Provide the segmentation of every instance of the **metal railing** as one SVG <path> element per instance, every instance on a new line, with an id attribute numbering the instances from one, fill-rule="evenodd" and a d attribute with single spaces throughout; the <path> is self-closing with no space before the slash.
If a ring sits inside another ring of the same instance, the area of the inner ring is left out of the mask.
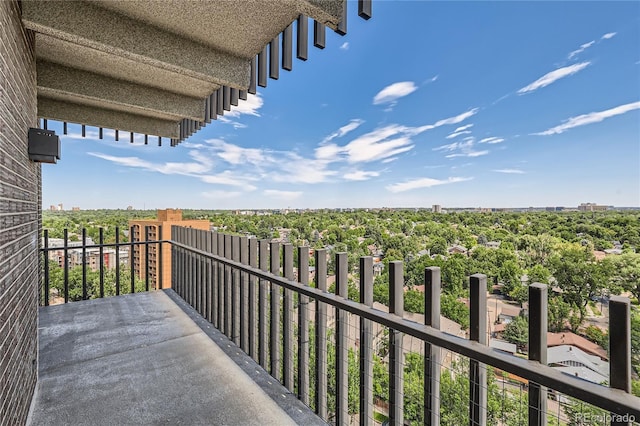
<path id="1" fill-rule="evenodd" d="M 631 385 L 630 303 L 627 298 L 612 297 L 610 301 L 610 386 L 605 386 L 572 377 L 546 365 L 547 339 L 547 287 L 542 284 L 529 285 L 529 343 L 528 360 L 493 350 L 487 346 L 487 329 L 486 276 L 479 274 L 470 276 L 470 339 L 466 339 L 440 331 L 440 268 L 432 267 L 425 269 L 425 308 L 424 325 L 403 318 L 403 266 L 401 261 L 389 262 L 389 313 L 373 308 L 373 263 L 371 257 L 361 257 L 359 264 L 359 301 L 348 300 L 347 253 L 335 253 L 335 293 L 327 292 L 327 251 L 315 249 L 315 287 L 309 286 L 309 247 L 298 247 L 297 278 L 292 245 L 172 226 L 172 281 L 174 290 L 186 301 L 302 401 L 312 406 L 321 418 L 340 424 L 349 424 L 349 384 L 357 380 L 359 424 L 373 424 L 373 378 L 374 326 L 388 327 L 388 415 L 391 425 L 404 424 L 403 399 L 403 359 L 407 352 L 403 345 L 403 335 L 422 341 L 424 369 L 424 424 L 439 424 L 441 354 L 443 349 L 468 359 L 469 394 L 468 417 L 470 425 L 487 425 L 487 366 L 518 376 L 528 383 L 528 425 L 547 424 L 547 390 L 562 393 L 611 413 L 611 424 L 624 424 L 640 419 L 640 400 L 629 393 Z M 359 377 L 349 377 L 349 357 L 357 347 Z M 331 375 L 334 389 L 327 389 Z"/>
<path id="2" fill-rule="evenodd" d="M 61 245 L 50 246 L 49 230 L 44 229 L 41 252 L 43 257 L 43 278 L 40 303 L 47 307 L 50 303 L 52 287 L 58 289 L 58 301 L 66 303 L 76 300 L 85 300 L 95 298 L 102 298 L 106 295 L 118 295 L 163 288 L 163 244 L 167 244 L 171 241 L 150 238 L 151 226 L 144 226 L 144 239 L 136 237 L 135 226 L 129 228 L 129 242 L 120 242 L 120 228 L 115 226 L 115 241 L 111 243 L 104 243 L 104 229 L 99 227 L 98 244 L 87 244 L 87 231 L 83 227 L 78 241 L 70 241 L 68 229 L 64 229 Z M 61 270 L 62 276 L 55 280 L 51 278 L 52 267 L 56 262 Z M 81 277 L 79 282 L 70 279 L 70 273 L 74 268 L 81 268 Z M 92 271 L 97 273 L 97 283 L 92 283 L 88 276 Z M 150 271 L 150 253 L 156 253 L 153 262 L 155 271 Z M 110 254 L 113 254 L 113 264 L 104 265 Z M 158 226 L 156 236 L 162 236 L 162 226 Z M 122 249 L 126 249 L 127 255 L 122 263 Z M 90 262 L 91 258 L 97 259 L 93 268 Z M 91 249 L 97 249 L 97 253 L 91 253 Z M 104 250 L 113 249 L 113 253 Z M 121 282 L 125 277 L 126 283 Z"/>
<path id="3" fill-rule="evenodd" d="M 404 339 L 409 336 L 421 342 L 423 362 L 423 418 L 425 424 L 439 424 L 441 419 L 440 373 L 446 368 L 442 359 L 442 349 L 468 359 L 468 420 L 471 425 L 487 425 L 487 366 L 518 376 L 528 383 L 528 422 L 532 425 L 546 425 L 548 393 L 562 393 L 612 413 L 611 424 L 628 424 L 628 419 L 640 419 L 640 399 L 630 396 L 630 304 L 627 298 L 612 297 L 610 301 L 610 364 L 609 387 L 568 376 L 546 365 L 547 289 L 544 284 L 529 285 L 529 330 L 528 361 L 487 347 L 487 329 L 486 276 L 479 274 L 470 277 L 470 327 L 469 340 L 440 331 L 440 269 L 434 267 L 425 269 L 425 306 L 424 325 L 403 317 L 403 262 L 389 262 L 389 313 L 373 308 L 373 262 L 371 257 L 361 257 L 359 264 L 359 301 L 348 300 L 347 254 L 335 254 L 335 292 L 328 293 L 327 250 L 314 251 L 315 279 L 311 288 L 309 281 L 309 247 L 298 247 L 295 266 L 293 245 L 172 226 L 172 240 L 150 239 L 150 226 L 145 226 L 144 241 L 132 226 L 128 242 L 120 242 L 120 230 L 115 228 L 115 243 L 105 243 L 103 229 L 99 229 L 98 244 L 87 244 L 87 232 L 83 228 L 79 242 L 72 243 L 65 228 L 61 246 L 51 246 L 48 231 L 44 231 L 43 247 L 44 269 L 42 305 L 50 304 L 50 263 L 57 261 L 62 273 L 55 285 L 64 293 L 64 302 L 163 288 L 162 244 L 171 244 L 171 281 L 175 291 L 303 402 L 313 407 L 318 415 L 337 424 L 347 424 L 354 411 L 349 400 L 349 385 L 358 382 L 357 409 L 359 424 L 374 424 L 374 396 L 374 343 L 389 345 L 385 363 L 388 373 L 388 418 L 391 424 L 403 424 L 404 360 L 409 350 Z M 72 262 L 81 270 L 81 278 L 74 281 L 77 288 L 70 288 Z M 349 357 L 357 355 L 358 375 L 349 372 Z M 115 262 L 105 268 L 105 250 L 113 249 Z M 386 326 L 390 335 L 381 339 L 373 330 Z M 120 254 L 123 247 L 128 250 L 128 264 L 120 264 Z M 91 284 L 88 269 L 94 269 L 98 281 Z M 91 266 L 88 260 L 97 248 L 97 263 Z M 150 253 L 155 255 L 155 273 L 150 268 Z M 123 267 L 129 274 L 124 285 L 120 273 Z M 163 236 L 160 226 L 155 235 Z"/>

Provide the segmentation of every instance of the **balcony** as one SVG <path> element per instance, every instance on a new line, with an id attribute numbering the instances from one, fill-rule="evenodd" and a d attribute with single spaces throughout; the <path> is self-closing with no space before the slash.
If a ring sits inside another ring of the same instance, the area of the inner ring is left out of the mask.
<path id="1" fill-rule="evenodd" d="M 213 328 L 171 290 L 131 294 L 40 308 L 39 324 L 39 383 L 31 419 L 32 425 L 123 424 L 299 424 L 324 424 L 319 418 L 241 352 L 227 343 L 227 338 Z"/>
<path id="2" fill-rule="evenodd" d="M 428 268 L 425 272 L 425 315 L 420 322 L 403 313 L 403 262 L 389 262 L 390 301 L 388 312 L 373 307 L 373 264 L 370 256 L 359 259 L 359 301 L 348 300 L 347 253 L 335 254 L 334 273 L 329 277 L 327 250 L 314 250 L 314 274 L 298 273 L 310 270 L 310 248 L 299 246 L 295 266 L 293 245 L 173 226 L 171 240 L 104 244 L 101 239 L 98 247 L 125 247 L 171 245 L 171 289 L 148 292 L 149 280 L 131 279 L 132 288 L 120 288 L 120 279 L 107 285 L 107 293 L 121 296 L 99 299 L 106 292 L 104 279 L 92 287 L 85 277 L 76 298 L 97 299 L 40 308 L 40 386 L 31 423 L 70 424 L 76 419 L 103 419 L 108 423 L 152 423 L 156 421 L 219 424 L 261 423 L 276 424 L 292 423 L 379 424 L 387 420 L 392 424 L 623 424 L 640 420 L 640 399 L 630 395 L 630 347 L 629 300 L 613 296 L 609 309 L 611 329 L 609 387 L 573 377 L 546 365 L 547 354 L 546 334 L 547 287 L 536 283 L 529 287 L 529 327 L 528 360 L 488 348 L 487 278 L 479 273 L 470 277 L 470 326 L 468 338 L 440 331 L 440 268 Z M 63 277 L 64 293 L 69 295 L 69 272 Z M 327 283 L 335 280 L 335 292 L 329 293 Z M 44 282 L 44 296 L 49 295 L 49 282 Z M 54 251 L 46 243 L 44 251 Z"/>

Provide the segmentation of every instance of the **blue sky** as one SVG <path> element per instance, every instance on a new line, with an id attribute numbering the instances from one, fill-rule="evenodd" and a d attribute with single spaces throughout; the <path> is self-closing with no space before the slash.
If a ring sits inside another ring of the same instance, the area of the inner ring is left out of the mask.
<path id="1" fill-rule="evenodd" d="M 281 71 L 279 80 L 268 81 L 268 87 L 176 148 L 128 143 L 128 132 L 117 141 L 78 138 L 79 126 L 70 125 L 70 135 L 62 138 L 62 158 L 57 165 L 43 165 L 43 205 L 64 203 L 65 208 L 159 208 L 170 207 L 223 209 L 357 207 L 416 207 L 433 205 L 479 207 L 575 206 L 584 201 L 619 206 L 640 206 L 640 2 L 407 2 L 374 1 L 373 18 L 366 22 L 356 16 L 357 2 L 351 2 L 348 35 L 341 37 L 328 30 L 326 50 L 311 48 L 308 62 L 295 61 L 292 73 Z"/>

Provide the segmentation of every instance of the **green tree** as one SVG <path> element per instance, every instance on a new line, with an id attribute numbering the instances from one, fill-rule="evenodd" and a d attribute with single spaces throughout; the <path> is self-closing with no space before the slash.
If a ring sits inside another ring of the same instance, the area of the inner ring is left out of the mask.
<path id="1" fill-rule="evenodd" d="M 594 297 L 600 295 L 607 282 L 607 266 L 596 263 L 592 253 L 585 248 L 572 246 L 563 250 L 550 259 L 551 270 L 558 286 L 563 290 L 563 296 L 566 302 L 576 305 L 578 309 L 580 324 L 582 324 L 587 303 Z"/>
<path id="2" fill-rule="evenodd" d="M 562 299 L 562 297 L 550 291 L 548 299 L 548 330 L 552 332 L 559 332 L 565 329 L 567 321 L 568 322 L 571 309 L 570 305 Z"/>
<path id="3" fill-rule="evenodd" d="M 469 308 L 463 303 L 457 300 L 455 296 L 445 293 L 441 294 L 441 314 L 445 317 L 459 324 L 464 331 L 469 328 Z"/>
<path id="4" fill-rule="evenodd" d="M 534 264 L 528 271 L 528 279 L 529 283 L 537 283 L 548 284 L 550 276 L 551 275 L 549 270 L 540 264 Z"/>
<path id="5" fill-rule="evenodd" d="M 505 331 L 503 335 L 504 339 L 511 343 L 515 344 L 521 349 L 525 348 L 528 343 L 528 319 L 523 316 L 518 316 L 511 321 L 505 328 Z"/>
<path id="6" fill-rule="evenodd" d="M 604 263 L 609 265 L 611 273 L 609 281 L 611 293 L 618 294 L 622 291 L 628 291 L 638 300 L 640 300 L 640 254 L 628 252 L 618 256 L 612 256 L 605 258 Z"/>
<path id="7" fill-rule="evenodd" d="M 522 285 L 521 282 L 522 271 L 516 261 L 510 259 L 505 261 L 499 269 L 498 275 L 499 281 L 503 286 L 503 293 L 508 295 L 518 286 Z"/>

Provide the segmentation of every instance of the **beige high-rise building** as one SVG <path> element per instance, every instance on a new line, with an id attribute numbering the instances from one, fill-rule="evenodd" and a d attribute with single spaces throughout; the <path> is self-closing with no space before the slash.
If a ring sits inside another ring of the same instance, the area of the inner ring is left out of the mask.
<path id="1" fill-rule="evenodd" d="M 182 220 L 182 213 L 180 209 L 157 210 L 157 219 L 129 220 L 129 225 L 132 241 L 147 241 L 147 234 L 149 241 L 171 239 L 171 226 L 175 225 L 203 230 L 210 230 L 210 224 L 209 220 Z M 159 244 L 150 244 L 148 250 L 149 260 L 149 276 L 150 288 L 171 288 L 171 246 L 167 243 L 162 243 L 162 285 L 158 286 L 160 275 L 159 265 L 160 259 L 158 248 Z M 145 279 L 145 269 L 146 253 L 144 245 L 135 245 L 130 254 L 130 260 L 133 264 L 135 274 L 141 279 Z"/>

